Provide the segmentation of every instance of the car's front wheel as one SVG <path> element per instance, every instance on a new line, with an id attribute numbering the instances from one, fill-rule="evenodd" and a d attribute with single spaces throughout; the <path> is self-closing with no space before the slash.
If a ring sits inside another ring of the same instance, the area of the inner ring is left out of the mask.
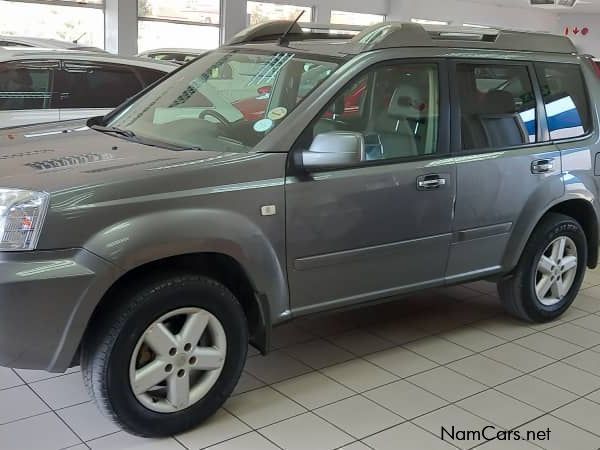
<path id="1" fill-rule="evenodd" d="M 499 293 L 505 308 L 510 314 L 531 322 L 546 322 L 557 318 L 565 312 L 576 298 L 584 278 L 587 261 L 587 243 L 585 234 L 580 224 L 570 217 L 560 214 L 550 213 L 538 224 L 525 248 L 518 265 L 513 274 L 501 280 L 498 284 Z"/>
<path id="2" fill-rule="evenodd" d="M 230 291 L 216 280 L 196 275 L 175 275 L 161 280 L 138 286 L 135 291 L 123 292 L 117 307 L 107 309 L 96 317 L 82 347 L 82 371 L 88 389 L 102 411 L 122 428 L 131 433 L 148 437 L 165 436 L 179 433 L 196 426 L 212 415 L 223 403 L 232 392 L 240 376 L 246 357 L 248 338 L 246 319 L 241 305 Z"/>

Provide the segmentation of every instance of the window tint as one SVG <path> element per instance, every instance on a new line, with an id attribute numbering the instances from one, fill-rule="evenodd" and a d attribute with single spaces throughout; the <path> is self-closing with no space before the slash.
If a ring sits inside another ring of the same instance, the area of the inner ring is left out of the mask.
<path id="1" fill-rule="evenodd" d="M 53 93 L 52 85 L 53 83 L 53 74 L 58 64 L 46 63 L 42 62 L 40 63 L 29 63 L 25 64 L 17 63 L 0 63 L 0 110 L 14 110 L 47 109 L 51 108 Z"/>
<path id="2" fill-rule="evenodd" d="M 78 62 L 70 62 L 65 64 L 64 77 L 64 82 L 61 88 L 62 108 L 114 108 L 141 90 L 143 86 L 132 69 L 125 66 L 113 65 L 100 65 L 92 63 Z"/>
<path id="3" fill-rule="evenodd" d="M 537 125 L 536 112 L 536 102 L 528 69 L 524 66 L 475 64 L 457 64 L 457 81 L 461 113 L 461 126 L 462 146 L 464 150 L 511 147 L 536 142 Z"/>
<path id="4" fill-rule="evenodd" d="M 137 69 L 138 74 L 142 79 L 145 86 L 149 86 L 166 75 L 167 74 L 160 71 L 149 69 Z"/>
<path id="5" fill-rule="evenodd" d="M 439 110 L 439 85 L 437 64 L 399 64 L 379 67 L 361 76 L 345 88 L 320 116 L 311 129 L 309 136 L 304 136 L 301 145 L 308 147 L 315 135 L 338 131 L 351 131 L 363 134 L 366 144 L 366 159 L 370 161 L 406 157 L 417 157 L 437 153 Z"/>
<path id="6" fill-rule="evenodd" d="M 591 115 L 583 77 L 579 65 L 574 65 L 551 63 L 538 63 L 536 69 L 544 100 L 551 139 L 560 139 L 578 137 L 586 134 L 592 130 Z"/>

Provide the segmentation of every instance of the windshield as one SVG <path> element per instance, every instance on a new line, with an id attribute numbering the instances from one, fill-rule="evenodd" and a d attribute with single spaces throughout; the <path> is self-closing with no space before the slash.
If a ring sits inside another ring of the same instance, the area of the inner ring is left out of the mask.
<path id="1" fill-rule="evenodd" d="M 208 54 L 179 71 L 120 112 L 106 126 L 131 132 L 139 139 L 181 148 L 194 148 L 219 151 L 249 151 L 262 140 L 264 136 L 281 124 L 295 107 L 340 66 L 337 61 L 325 58 L 321 60 L 296 54 L 292 51 L 273 53 L 232 50 L 218 50 Z"/>

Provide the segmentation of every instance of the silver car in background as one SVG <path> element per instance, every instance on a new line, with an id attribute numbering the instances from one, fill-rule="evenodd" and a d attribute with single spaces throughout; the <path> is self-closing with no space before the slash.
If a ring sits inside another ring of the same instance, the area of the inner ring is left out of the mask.
<path id="1" fill-rule="evenodd" d="M 0 128 L 105 115 L 117 106 L 143 89 L 177 68 L 176 64 L 137 58 L 126 58 L 103 53 L 66 50 L 6 47 L 0 49 Z"/>

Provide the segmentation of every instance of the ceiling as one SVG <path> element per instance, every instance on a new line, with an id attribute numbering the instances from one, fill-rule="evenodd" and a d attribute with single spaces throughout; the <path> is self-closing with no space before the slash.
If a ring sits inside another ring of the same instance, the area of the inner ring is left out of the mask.
<path id="1" fill-rule="evenodd" d="M 590 13 L 600 13 L 600 0 L 578 0 L 574 8 L 553 8 L 549 10 L 552 11 L 563 13 L 583 14 Z M 469 0 L 476 3 L 491 4 L 507 7 L 511 7 L 532 8 L 529 3 L 529 0 Z"/>

